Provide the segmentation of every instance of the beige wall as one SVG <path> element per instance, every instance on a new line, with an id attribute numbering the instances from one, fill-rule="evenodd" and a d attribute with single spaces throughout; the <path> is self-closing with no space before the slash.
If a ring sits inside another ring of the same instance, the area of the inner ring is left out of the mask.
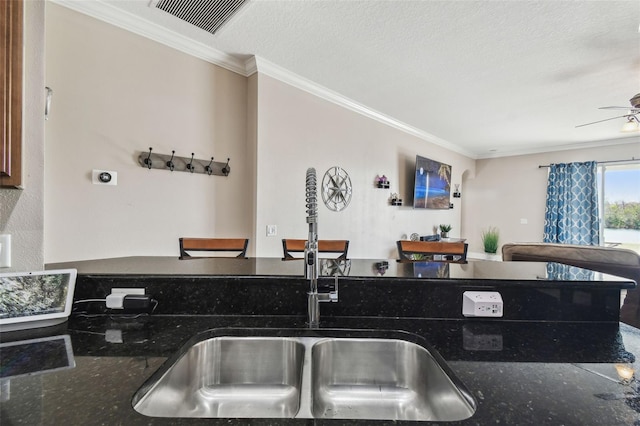
<path id="1" fill-rule="evenodd" d="M 0 272 L 11 271 L 36 270 L 44 269 L 43 241 L 44 189 L 44 104 L 45 100 L 44 67 L 44 40 L 45 2 L 35 1 L 25 1 L 24 97 L 23 118 L 23 189 L 0 189 L 0 234 L 12 234 L 12 268 L 1 268 Z"/>
<path id="2" fill-rule="evenodd" d="M 430 233 L 438 223 L 452 223 L 452 235 L 468 238 L 472 251 L 481 251 L 480 232 L 489 225 L 500 227 L 502 241 L 540 241 L 542 234 L 546 172 L 536 166 L 552 162 L 620 159 L 640 156 L 639 143 L 476 161 L 384 125 L 261 74 L 244 77 L 56 5 L 46 2 L 47 75 L 44 79 L 43 41 L 44 1 L 27 1 L 25 144 L 25 190 L 0 190 L 0 230 L 14 235 L 14 270 L 37 269 L 45 262 L 137 255 L 177 255 L 177 238 L 183 235 L 250 236 L 250 255 L 281 257 L 281 237 L 306 237 L 304 178 L 307 167 L 316 167 L 319 177 L 330 167 L 338 164 L 350 173 L 354 188 L 352 203 L 343 213 L 331 212 L 320 205 L 320 238 L 350 238 L 353 258 L 395 258 L 395 241 L 413 232 Z M 462 183 L 462 199 L 452 199 L 455 209 L 446 211 L 412 210 L 411 203 L 415 154 L 452 164 L 454 183 Z M 175 149 L 180 156 L 195 152 L 199 158 L 231 159 L 232 173 L 228 178 L 144 169 L 136 164 L 137 152 L 150 146 L 162 154 Z M 117 171 L 119 186 L 91 185 L 90 174 L 93 168 Z M 46 124 L 45 145 L 43 112 L 45 83 L 54 89 L 51 118 Z M 383 172 L 391 181 L 390 191 L 374 188 L 374 177 Z M 390 192 L 398 192 L 405 201 L 405 207 L 388 206 Z M 277 237 L 265 237 L 268 223 L 278 225 Z"/>
<path id="3" fill-rule="evenodd" d="M 250 236 L 249 256 L 282 257 L 281 237 L 306 237 L 304 181 L 306 167 L 316 166 L 320 178 L 326 169 L 336 164 L 349 171 L 354 187 L 353 201 L 347 210 L 339 214 L 320 208 L 320 238 L 349 238 L 351 257 L 395 257 L 395 241 L 413 232 L 429 233 L 440 223 L 452 223 L 452 235 L 459 235 L 461 204 L 448 211 L 413 211 L 411 204 L 415 154 L 453 164 L 453 182 L 460 182 L 463 171 L 474 167 L 472 160 L 389 127 L 258 73 L 247 79 L 96 20 L 55 5 L 48 5 L 47 16 L 47 81 L 55 91 L 54 108 L 47 129 L 47 171 L 45 253 L 47 262 L 136 255 L 177 255 L 177 238 L 182 235 Z M 150 145 L 156 152 L 214 150 L 211 155 L 232 157 L 232 172 L 228 179 L 144 169 L 135 162 L 136 153 Z M 89 176 L 93 168 L 118 171 L 118 187 L 92 185 Z M 374 189 L 374 176 L 384 173 L 392 180 L 391 190 Z M 391 192 L 398 192 L 408 205 L 391 208 L 388 201 Z M 278 225 L 278 236 L 266 238 L 266 224 Z"/>
<path id="4" fill-rule="evenodd" d="M 247 191 L 253 201 L 253 207 L 251 210 L 251 228 L 253 231 L 252 238 L 247 251 L 247 256 L 252 257 L 256 256 L 256 225 L 258 218 L 255 202 L 257 195 L 257 172 L 258 168 L 257 149 L 257 119 L 258 115 L 257 106 L 257 99 L 258 95 L 257 86 L 258 78 L 257 74 L 254 74 L 247 79 L 247 158 L 246 162 L 247 166 L 247 172 L 246 177 L 249 181 L 247 183 L 248 189 Z"/>
<path id="5" fill-rule="evenodd" d="M 395 241 L 414 232 L 424 235 L 433 233 L 433 227 L 441 223 L 453 224 L 452 236 L 460 235 L 461 200 L 453 199 L 454 210 L 413 210 L 412 205 L 413 181 L 416 154 L 452 165 L 452 183 L 460 183 L 464 170 L 474 171 L 474 160 L 422 140 L 341 107 L 264 75 L 258 74 L 258 173 L 256 246 L 260 255 L 274 257 L 282 256 L 281 238 L 307 238 L 308 228 L 305 219 L 305 175 L 308 167 L 315 167 L 319 182 L 327 169 L 333 166 L 340 166 L 349 173 L 353 186 L 353 196 L 350 205 L 342 212 L 329 211 L 323 204 L 319 193 L 319 239 L 350 239 L 349 256 L 355 258 L 395 258 L 397 254 Z M 374 179 L 378 174 L 385 174 L 390 180 L 392 187 L 388 190 L 374 188 Z M 401 208 L 388 205 L 391 192 L 399 193 L 406 203 Z M 277 237 L 266 237 L 267 224 L 278 225 Z"/>
<path id="6" fill-rule="evenodd" d="M 178 237 L 183 236 L 247 236 L 253 239 L 251 218 L 254 207 L 250 183 L 253 170 L 247 150 L 247 78 L 63 7 L 46 3 L 46 80 L 55 93 L 46 132 L 45 262 L 139 255 L 178 255 Z M 214 155 L 219 162 L 231 157 L 231 174 L 227 177 L 143 168 L 137 164 L 138 153 L 152 147 L 155 152 L 187 157 L 194 151 L 196 158 L 207 159 Z M 93 185 L 91 181 L 92 169 L 117 171 L 118 186 Z"/>
<path id="7" fill-rule="evenodd" d="M 631 138 L 627 144 L 603 143 L 601 147 L 579 149 L 528 155 L 477 160 L 475 178 L 470 177 L 462 183 L 462 197 L 464 203 L 462 226 L 469 243 L 469 250 L 473 252 L 483 252 L 481 239 L 482 231 L 490 226 L 497 227 L 500 232 L 499 246 L 507 242 L 541 242 L 543 237 L 547 176 L 547 168 L 538 168 L 538 166 L 553 163 L 596 160 L 601 161 L 622 160 L 640 157 L 640 144 L 637 138 Z M 525 219 L 528 223 L 522 224 L 521 219 Z"/>

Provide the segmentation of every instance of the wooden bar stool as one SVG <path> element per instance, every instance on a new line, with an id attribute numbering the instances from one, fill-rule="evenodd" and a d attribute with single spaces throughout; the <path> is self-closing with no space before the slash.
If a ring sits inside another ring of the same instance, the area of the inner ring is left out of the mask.
<path id="1" fill-rule="evenodd" d="M 425 260 L 466 262 L 468 244 L 464 242 L 423 241 L 398 240 L 397 246 L 400 262 L 425 261 Z"/>
<path id="2" fill-rule="evenodd" d="M 340 254 L 335 258 L 341 260 L 346 260 L 349 244 L 349 240 L 318 240 L 318 253 L 329 253 Z M 299 259 L 302 257 L 295 257 L 290 253 L 304 253 L 305 247 L 307 240 L 301 239 L 282 239 L 283 249 L 284 255 L 283 260 Z"/>
<path id="3" fill-rule="evenodd" d="M 236 258 L 246 258 L 246 251 L 249 243 L 249 239 L 235 238 L 179 238 L 180 252 L 180 259 L 191 259 L 204 256 L 191 256 L 188 252 L 227 252 L 234 253 L 239 252 Z M 218 257 L 216 256 L 208 256 L 211 257 Z"/>

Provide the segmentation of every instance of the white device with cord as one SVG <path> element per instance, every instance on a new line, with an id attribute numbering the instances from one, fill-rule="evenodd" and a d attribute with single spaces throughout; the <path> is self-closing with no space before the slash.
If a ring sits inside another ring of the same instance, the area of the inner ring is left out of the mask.
<path id="1" fill-rule="evenodd" d="M 112 292 L 106 298 L 106 307 L 109 309 L 124 309 L 124 300 L 126 296 L 131 295 L 145 295 L 145 288 L 112 288 Z"/>
<path id="2" fill-rule="evenodd" d="M 24 329 L 53 326 L 65 322 L 71 313 L 77 273 L 77 269 L 62 269 L 33 272 L 0 273 L 0 332 L 4 332 Z"/>

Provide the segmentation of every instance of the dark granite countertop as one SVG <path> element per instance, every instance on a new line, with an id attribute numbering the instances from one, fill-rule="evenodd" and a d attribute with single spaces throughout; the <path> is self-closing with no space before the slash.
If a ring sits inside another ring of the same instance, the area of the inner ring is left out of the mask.
<path id="1" fill-rule="evenodd" d="M 427 341 L 474 397 L 478 409 L 470 419 L 445 424 L 484 425 L 490 424 L 527 425 L 640 425 L 640 395 L 635 377 L 623 379 L 624 371 L 635 371 L 640 365 L 640 330 L 619 322 L 620 289 L 634 284 L 603 276 L 560 282 L 548 278 L 546 264 L 510 264 L 498 262 L 470 262 L 464 265 L 447 264 L 448 279 L 430 275 L 433 265 L 398 264 L 391 260 L 384 278 L 372 271 L 377 261 L 360 261 L 350 264 L 350 273 L 341 275 L 339 303 L 321 304 L 321 330 L 390 330 L 405 332 Z M 174 419 L 146 417 L 132 409 L 132 397 L 145 381 L 193 336 L 214 328 L 217 334 L 235 333 L 239 327 L 249 333 L 257 329 L 306 329 L 306 282 L 294 271 L 302 266 L 298 261 L 283 262 L 278 259 L 222 262 L 209 259 L 182 261 L 159 258 L 127 258 L 114 260 L 48 265 L 48 269 L 75 267 L 80 271 L 75 294 L 76 308 L 68 323 L 54 327 L 0 334 L 2 373 L 0 384 L 0 423 L 39 425 L 184 425 L 207 424 L 220 425 L 383 424 L 408 422 L 278 419 Z M 143 287 L 158 303 L 153 315 L 117 315 L 89 299 L 103 299 L 115 287 Z M 460 314 L 462 292 L 475 289 L 500 291 L 506 305 L 504 318 L 465 318 Z M 334 280 L 321 278 L 321 289 Z M 270 274 L 262 265 L 272 265 Z M 450 279 L 460 272 L 466 276 Z"/>
<path id="2" fill-rule="evenodd" d="M 415 279 L 462 280 L 472 280 L 479 283 L 486 280 L 532 282 L 538 285 L 547 282 L 563 281 L 565 285 L 574 283 L 582 285 L 588 283 L 594 286 L 604 283 L 617 285 L 621 288 L 631 288 L 636 286 L 631 280 L 575 267 L 549 262 L 506 262 L 479 260 L 470 260 L 466 263 L 446 262 L 401 262 L 391 259 L 350 259 L 346 260 L 320 259 L 319 271 L 321 276 L 335 276 L 357 278 Z M 301 259 L 289 260 L 282 260 L 278 258 L 193 258 L 186 260 L 181 260 L 176 257 L 135 256 L 131 257 L 90 260 L 47 264 L 46 269 L 76 268 L 81 275 L 171 276 L 260 276 L 303 277 L 304 267 Z"/>
<path id="3" fill-rule="evenodd" d="M 322 328 L 403 330 L 424 337 L 445 360 L 449 367 L 468 389 L 477 403 L 476 413 L 468 420 L 446 424 L 483 425 L 491 424 L 524 425 L 631 425 L 640 423 L 640 395 L 635 378 L 625 383 L 617 371 L 639 368 L 640 330 L 623 324 L 590 324 L 503 322 L 470 322 L 455 320 L 437 320 L 378 318 L 326 318 L 322 320 Z M 162 316 L 131 318 L 102 316 L 86 317 L 77 316 L 66 325 L 29 332 L 13 332 L 2 336 L 4 345 L 13 340 L 22 341 L 47 336 L 68 335 L 75 366 L 71 368 L 62 368 L 51 360 L 51 351 L 33 351 L 43 358 L 44 369 L 25 376 L 3 378 L 0 408 L 0 419 L 3 425 L 27 424 L 32 425 L 194 425 L 198 424 L 229 425 L 288 425 L 311 424 L 307 419 L 173 419 L 145 417 L 131 407 L 132 396 L 153 372 L 191 337 L 205 330 L 217 328 L 222 335 L 227 328 L 305 328 L 304 317 L 212 316 Z M 315 420 L 313 424 L 352 424 L 363 425 L 392 423 L 380 421 Z M 488 337 L 492 345 L 483 347 L 481 341 Z"/>

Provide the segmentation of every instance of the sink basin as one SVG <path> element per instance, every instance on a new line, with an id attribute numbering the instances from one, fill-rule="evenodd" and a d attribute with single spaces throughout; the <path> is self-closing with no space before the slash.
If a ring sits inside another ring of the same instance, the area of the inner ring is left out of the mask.
<path id="1" fill-rule="evenodd" d="M 312 349 L 312 402 L 312 410 L 314 418 L 454 421 L 469 418 L 475 411 L 463 394 L 426 349 L 414 343 L 400 340 L 384 339 L 330 339 L 315 344 Z"/>
<path id="2" fill-rule="evenodd" d="M 248 337 L 217 337 L 202 341 L 192 346 L 155 384 L 151 390 L 135 404 L 134 408 L 142 414 L 158 417 L 246 417 L 273 418 L 294 417 L 299 408 L 302 367 L 304 359 L 304 346 L 299 342 L 286 338 Z"/>
<path id="3" fill-rule="evenodd" d="M 209 331 L 192 339 L 160 368 L 133 396 L 133 408 L 140 413 L 154 417 L 247 418 L 312 418 L 433 421 L 455 421 L 471 417 L 475 411 L 475 402 L 469 393 L 449 369 L 439 355 L 424 342 L 409 341 L 408 335 L 420 341 L 418 336 L 397 332 L 383 332 L 373 335 L 371 331 L 355 330 L 249 330 L 228 329 Z"/>

